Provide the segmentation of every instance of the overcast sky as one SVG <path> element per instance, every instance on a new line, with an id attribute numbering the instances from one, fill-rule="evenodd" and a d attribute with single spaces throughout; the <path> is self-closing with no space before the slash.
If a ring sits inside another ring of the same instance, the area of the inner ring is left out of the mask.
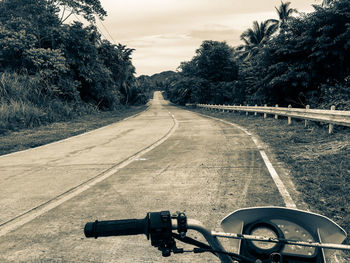
<path id="1" fill-rule="evenodd" d="M 176 70 L 182 61 L 188 61 L 194 56 L 195 50 L 199 47 L 203 40 L 211 40 L 224 41 L 233 46 L 241 44 L 239 36 L 243 31 L 252 26 L 254 20 L 261 21 L 271 18 L 277 18 L 275 7 L 280 5 L 281 0 L 100 0 L 108 15 L 103 23 L 97 23 L 104 36 L 112 42 L 125 44 L 130 48 L 135 48 L 132 58 L 138 75 L 144 74 L 149 75 L 167 70 Z M 301 12 L 308 12 L 313 11 L 312 4 L 319 4 L 321 0 L 290 0 L 291 6 Z M 108 31 L 104 29 L 103 24 Z"/>

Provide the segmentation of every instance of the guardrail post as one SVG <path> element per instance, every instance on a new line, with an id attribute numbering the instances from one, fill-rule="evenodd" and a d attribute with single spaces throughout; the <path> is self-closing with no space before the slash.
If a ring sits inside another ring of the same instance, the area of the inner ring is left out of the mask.
<path id="1" fill-rule="evenodd" d="M 222 112 L 225 112 L 225 109 L 223 107 Z M 224 107 L 224 104 L 221 106 Z"/>
<path id="2" fill-rule="evenodd" d="M 246 116 L 248 116 L 249 112 L 247 110 L 246 112 Z M 246 106 L 249 107 L 249 105 Z"/>
<path id="3" fill-rule="evenodd" d="M 305 120 L 305 127 L 307 127 L 309 123 L 309 121 L 307 120 Z M 310 108 L 310 105 L 306 105 L 306 110 L 307 112 Z"/>
<path id="4" fill-rule="evenodd" d="M 278 115 L 276 113 L 275 115 L 275 119 L 277 120 L 278 119 Z M 278 104 L 276 104 L 275 107 L 278 108 Z"/>
<path id="5" fill-rule="evenodd" d="M 292 118 L 290 117 L 288 117 L 288 125 L 291 125 L 292 121 Z M 288 105 L 289 110 L 291 108 L 293 107 L 290 105 Z"/>
<path id="6" fill-rule="evenodd" d="M 334 125 L 333 124 L 329 124 L 329 134 L 332 134 L 333 133 Z M 334 111 L 335 110 L 335 106 L 331 106 L 331 111 Z"/>
<path id="7" fill-rule="evenodd" d="M 257 112 L 254 112 L 254 116 L 257 116 Z M 256 107 L 259 105 L 255 104 L 255 108 Z"/>
<path id="8" fill-rule="evenodd" d="M 267 117 L 267 113 L 264 113 L 264 119 L 268 118 Z M 265 104 L 264 107 L 267 107 L 267 104 Z"/>

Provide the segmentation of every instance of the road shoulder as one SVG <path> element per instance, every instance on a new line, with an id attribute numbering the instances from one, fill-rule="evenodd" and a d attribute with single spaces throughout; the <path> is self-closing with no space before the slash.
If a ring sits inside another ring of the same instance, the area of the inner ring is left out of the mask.
<path id="1" fill-rule="evenodd" d="M 117 111 L 101 112 L 82 116 L 73 120 L 62 122 L 56 122 L 48 125 L 44 125 L 36 128 L 19 130 L 20 131 L 9 132 L 0 136 L 0 156 L 3 155 L 36 147 L 64 139 L 94 130 L 113 123 L 124 120 L 124 119 L 138 114 L 147 109 L 147 106 L 143 105 L 144 106 L 134 106 L 127 108 L 116 110 Z"/>
<path id="2" fill-rule="evenodd" d="M 235 113 L 211 112 L 197 109 L 193 109 L 193 111 L 211 116 L 235 123 L 244 127 L 257 136 L 264 142 L 266 152 L 277 171 L 290 189 L 295 186 L 296 191 L 291 190 L 294 199 L 296 200 L 298 208 L 311 210 L 329 217 L 339 224 L 348 232 L 350 231 L 350 224 L 349 201 L 345 198 L 350 190 L 350 185 L 345 182 L 349 179 L 350 163 L 350 137 L 349 130 L 338 128 L 334 134 L 329 135 L 328 130 L 320 125 L 311 123 L 305 128 L 303 122 L 294 121 L 292 125 L 287 125 L 287 121 L 283 119 L 276 120 L 272 118 L 265 119 L 261 116 L 257 116 Z M 348 244 L 349 239 L 345 240 Z"/>

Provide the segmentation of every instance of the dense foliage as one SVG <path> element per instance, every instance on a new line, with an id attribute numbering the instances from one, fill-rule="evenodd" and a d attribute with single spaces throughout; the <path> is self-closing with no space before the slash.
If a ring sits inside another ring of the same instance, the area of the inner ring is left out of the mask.
<path id="1" fill-rule="evenodd" d="M 32 126 L 59 119 L 72 117 L 76 114 L 93 110 L 104 110 L 115 109 L 121 105 L 145 103 L 148 99 L 136 82 L 134 66 L 131 61 L 132 49 L 120 44 L 116 45 L 102 39 L 94 22 L 96 17 L 102 19 L 106 14 L 99 1 L 81 0 L 1 0 L 0 5 L 0 128 L 4 130 L 19 127 Z M 87 27 L 80 22 L 63 23 L 71 14 L 84 16 L 90 23 Z"/>
<path id="2" fill-rule="evenodd" d="M 215 103 L 225 103 L 230 101 L 235 91 L 235 87 L 238 76 L 238 68 L 234 54 L 234 49 L 226 44 L 225 42 L 211 41 L 204 41 L 198 50 L 196 50 L 196 56 L 193 57 L 191 61 L 182 63 L 179 67 L 180 71 L 177 76 L 173 77 L 165 86 L 166 92 L 170 100 L 176 103 L 183 104 L 187 102 L 194 103 L 202 103 L 206 102 Z"/>
<path id="3" fill-rule="evenodd" d="M 296 107 L 305 107 L 308 103 L 311 107 L 328 108 L 333 104 L 339 109 L 350 109 L 350 0 L 335 0 L 331 1 L 325 1 L 320 5 L 315 5 L 313 13 L 293 15 L 296 11 L 290 8 L 288 3 L 282 3 L 280 7 L 276 9 L 280 20 L 271 19 L 260 23 L 254 21 L 252 29 L 247 29 L 241 37 L 245 44 L 233 49 L 224 44 L 212 41 L 208 43 L 216 43 L 217 48 L 222 50 L 218 56 L 213 50 L 207 49 L 208 41 L 204 42 L 194 58 L 189 62 L 182 63 L 176 80 L 172 82 L 167 90 L 169 98 L 178 103 L 196 102 L 248 104 L 278 104 L 284 106 L 291 104 Z M 228 61 L 232 61 L 237 66 L 229 68 Z M 202 55 L 206 52 L 210 55 Z"/>
<path id="4" fill-rule="evenodd" d="M 268 103 L 293 104 L 301 106 L 308 104 L 315 106 L 335 103 L 342 107 L 347 105 L 340 105 L 341 101 L 334 97 L 337 93 L 349 101 L 350 97 L 349 83 L 350 71 L 349 49 L 350 45 L 350 0 L 339 0 L 326 7 L 315 6 L 315 12 L 291 19 L 284 25 L 283 31 L 274 37 L 260 50 L 258 54 L 242 64 L 242 82 L 247 88 L 251 96 L 247 99 L 253 102 L 259 99 Z"/>
<path id="5" fill-rule="evenodd" d="M 165 71 L 163 72 L 154 74 L 150 76 L 146 75 L 142 75 L 137 78 L 137 83 L 140 88 L 144 92 L 145 98 L 148 93 L 149 97 L 152 95 L 154 90 L 164 90 L 165 87 L 174 76 L 176 76 L 176 72 L 172 71 Z"/>

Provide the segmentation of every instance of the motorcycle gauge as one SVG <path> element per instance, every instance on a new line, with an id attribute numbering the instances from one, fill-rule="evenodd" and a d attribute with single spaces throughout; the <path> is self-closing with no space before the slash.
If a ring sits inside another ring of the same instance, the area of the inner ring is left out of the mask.
<path id="1" fill-rule="evenodd" d="M 244 232 L 249 235 L 258 236 L 269 237 L 275 239 L 283 239 L 284 236 L 281 230 L 274 224 L 270 222 L 258 222 L 253 224 L 246 228 Z M 253 254 L 258 255 L 269 255 L 275 252 L 280 252 L 283 248 L 284 245 L 281 243 L 276 243 L 259 241 L 255 241 L 247 240 L 247 247 L 249 251 Z"/>

